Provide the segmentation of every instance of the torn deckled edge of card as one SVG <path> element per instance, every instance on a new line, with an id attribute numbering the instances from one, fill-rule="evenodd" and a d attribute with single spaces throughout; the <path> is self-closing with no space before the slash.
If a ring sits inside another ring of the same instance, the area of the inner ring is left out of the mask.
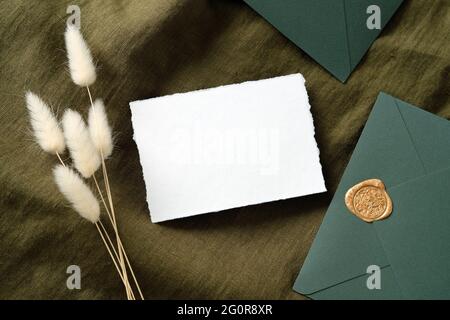
<path id="1" fill-rule="evenodd" d="M 300 73 L 285 76 L 154 98 L 130 103 L 134 136 L 138 149 L 147 191 L 147 197 L 152 223 L 211 212 L 312 194 L 326 191 L 319 158 L 319 150 L 314 137 L 315 131 L 304 79 Z"/>

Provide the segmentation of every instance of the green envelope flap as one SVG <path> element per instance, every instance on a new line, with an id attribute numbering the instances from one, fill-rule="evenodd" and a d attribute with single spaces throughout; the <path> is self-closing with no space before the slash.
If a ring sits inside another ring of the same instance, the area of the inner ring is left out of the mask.
<path id="1" fill-rule="evenodd" d="M 425 174 L 421 160 L 418 156 L 396 102 L 394 98 L 384 93 L 380 93 L 343 176 L 315 239 L 294 286 L 295 291 L 308 295 L 365 274 L 368 266 L 374 264 L 384 267 L 389 265 L 389 261 L 386 256 L 372 224 L 367 223 L 350 214 L 344 203 L 344 196 L 348 189 L 361 181 L 371 178 L 378 178 L 383 180 L 387 187 L 399 184 Z"/>
<path id="2" fill-rule="evenodd" d="M 264 0 L 245 0 L 251 7 L 282 33 L 341 81 L 345 80 L 351 72 L 350 62 L 348 53 L 344 7 L 342 1 L 316 0 L 312 1 L 306 0 L 286 0 L 282 1 Z"/>
<path id="3" fill-rule="evenodd" d="M 265 0 L 243 0 L 276 28 L 342 82 L 345 82 L 366 52 L 403 1 L 403 0 L 287 0 L 280 1 Z M 381 29 L 368 29 L 366 23 L 369 16 L 366 9 L 371 5 L 379 6 L 381 13 Z"/>
<path id="4" fill-rule="evenodd" d="M 389 219 L 377 222 L 374 226 L 393 269 L 396 278 L 406 297 L 413 299 L 450 299 L 450 168 L 442 171 L 438 171 L 392 188 L 388 190 L 393 202 L 394 210 Z"/>
<path id="5" fill-rule="evenodd" d="M 403 101 L 396 99 L 396 102 L 414 145 L 426 171 L 430 172 L 441 169 L 447 168 L 450 164 L 450 122 L 445 119 L 411 105 Z"/>
<path id="6" fill-rule="evenodd" d="M 348 53 L 350 61 L 351 70 L 353 70 L 358 64 L 367 51 L 370 46 L 376 39 L 379 35 L 381 31 L 385 26 L 399 7 L 403 0 L 374 1 L 372 0 L 345 0 L 344 2 L 346 17 L 348 45 Z M 377 5 L 380 7 L 381 15 L 381 30 L 372 29 L 368 29 L 366 23 L 369 15 L 365 12 L 370 5 Z"/>
<path id="7" fill-rule="evenodd" d="M 368 290 L 366 285 L 369 274 L 365 274 L 358 277 L 330 287 L 325 290 L 322 290 L 310 295 L 311 298 L 319 300 L 335 299 L 337 298 L 341 300 L 396 300 L 404 298 L 400 288 L 398 287 L 396 279 L 392 269 L 389 265 L 385 267 L 381 268 L 380 273 L 382 281 L 382 290 Z"/>

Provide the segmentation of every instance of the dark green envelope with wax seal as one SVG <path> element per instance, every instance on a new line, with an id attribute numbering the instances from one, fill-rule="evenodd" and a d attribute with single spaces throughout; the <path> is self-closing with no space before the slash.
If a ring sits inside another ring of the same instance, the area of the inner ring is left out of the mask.
<path id="1" fill-rule="evenodd" d="M 285 0 L 281 1 L 267 0 L 245 0 L 245 2 L 261 15 L 277 29 L 341 81 L 345 82 L 353 70 L 358 64 L 375 39 L 404 0 Z M 368 6 L 377 5 L 380 10 L 380 29 L 369 29 L 366 22 L 371 16 L 372 10 L 368 10 Z"/>
<path id="2" fill-rule="evenodd" d="M 380 93 L 316 237 L 294 285 L 294 290 L 315 299 L 450 299 L 450 122 L 386 94 Z M 344 199 L 347 190 L 358 183 L 371 178 L 382 179 L 393 204 L 392 215 L 384 220 L 367 223 L 350 213 L 345 204 Z M 381 289 L 368 289 L 366 282 L 370 276 L 366 269 L 373 265 L 379 266 Z"/>

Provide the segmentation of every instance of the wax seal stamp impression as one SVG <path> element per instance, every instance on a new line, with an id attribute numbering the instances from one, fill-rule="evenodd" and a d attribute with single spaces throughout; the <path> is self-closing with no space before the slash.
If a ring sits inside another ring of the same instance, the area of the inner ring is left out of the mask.
<path id="1" fill-rule="evenodd" d="M 386 191 L 384 183 L 378 179 L 369 179 L 357 184 L 348 190 L 345 196 L 345 203 L 348 209 L 359 218 L 367 222 L 371 222 L 387 218 L 392 212 L 392 202 Z"/>

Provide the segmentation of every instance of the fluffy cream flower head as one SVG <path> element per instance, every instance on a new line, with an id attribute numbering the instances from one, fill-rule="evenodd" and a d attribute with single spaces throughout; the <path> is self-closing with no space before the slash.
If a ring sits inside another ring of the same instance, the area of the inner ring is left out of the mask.
<path id="1" fill-rule="evenodd" d="M 89 111 L 88 124 L 90 136 L 93 143 L 97 150 L 102 154 L 105 159 L 109 157 L 112 153 L 113 147 L 112 131 L 109 125 L 103 102 L 101 99 L 96 99 Z"/>
<path id="2" fill-rule="evenodd" d="M 63 116 L 62 123 L 64 136 L 75 167 L 85 179 L 91 177 L 100 166 L 101 164 L 101 160 L 97 150 L 93 144 L 88 130 L 83 119 L 79 113 L 70 109 L 67 109 Z"/>
<path id="3" fill-rule="evenodd" d="M 91 53 L 87 44 L 78 28 L 72 25 L 68 25 L 65 34 L 65 41 L 71 77 L 74 83 L 82 87 L 88 86 L 94 83 L 96 79 L 96 72 Z"/>
<path id="4" fill-rule="evenodd" d="M 67 167 L 58 164 L 53 171 L 55 181 L 60 191 L 71 204 L 75 211 L 82 217 L 93 223 L 98 222 L 100 217 L 100 208 L 97 200 L 90 189 L 75 171 Z"/>
<path id="5" fill-rule="evenodd" d="M 64 152 L 65 144 L 63 133 L 55 116 L 47 104 L 38 96 L 29 91 L 26 94 L 26 104 L 29 112 L 32 129 L 37 142 L 44 151 L 55 154 Z"/>

